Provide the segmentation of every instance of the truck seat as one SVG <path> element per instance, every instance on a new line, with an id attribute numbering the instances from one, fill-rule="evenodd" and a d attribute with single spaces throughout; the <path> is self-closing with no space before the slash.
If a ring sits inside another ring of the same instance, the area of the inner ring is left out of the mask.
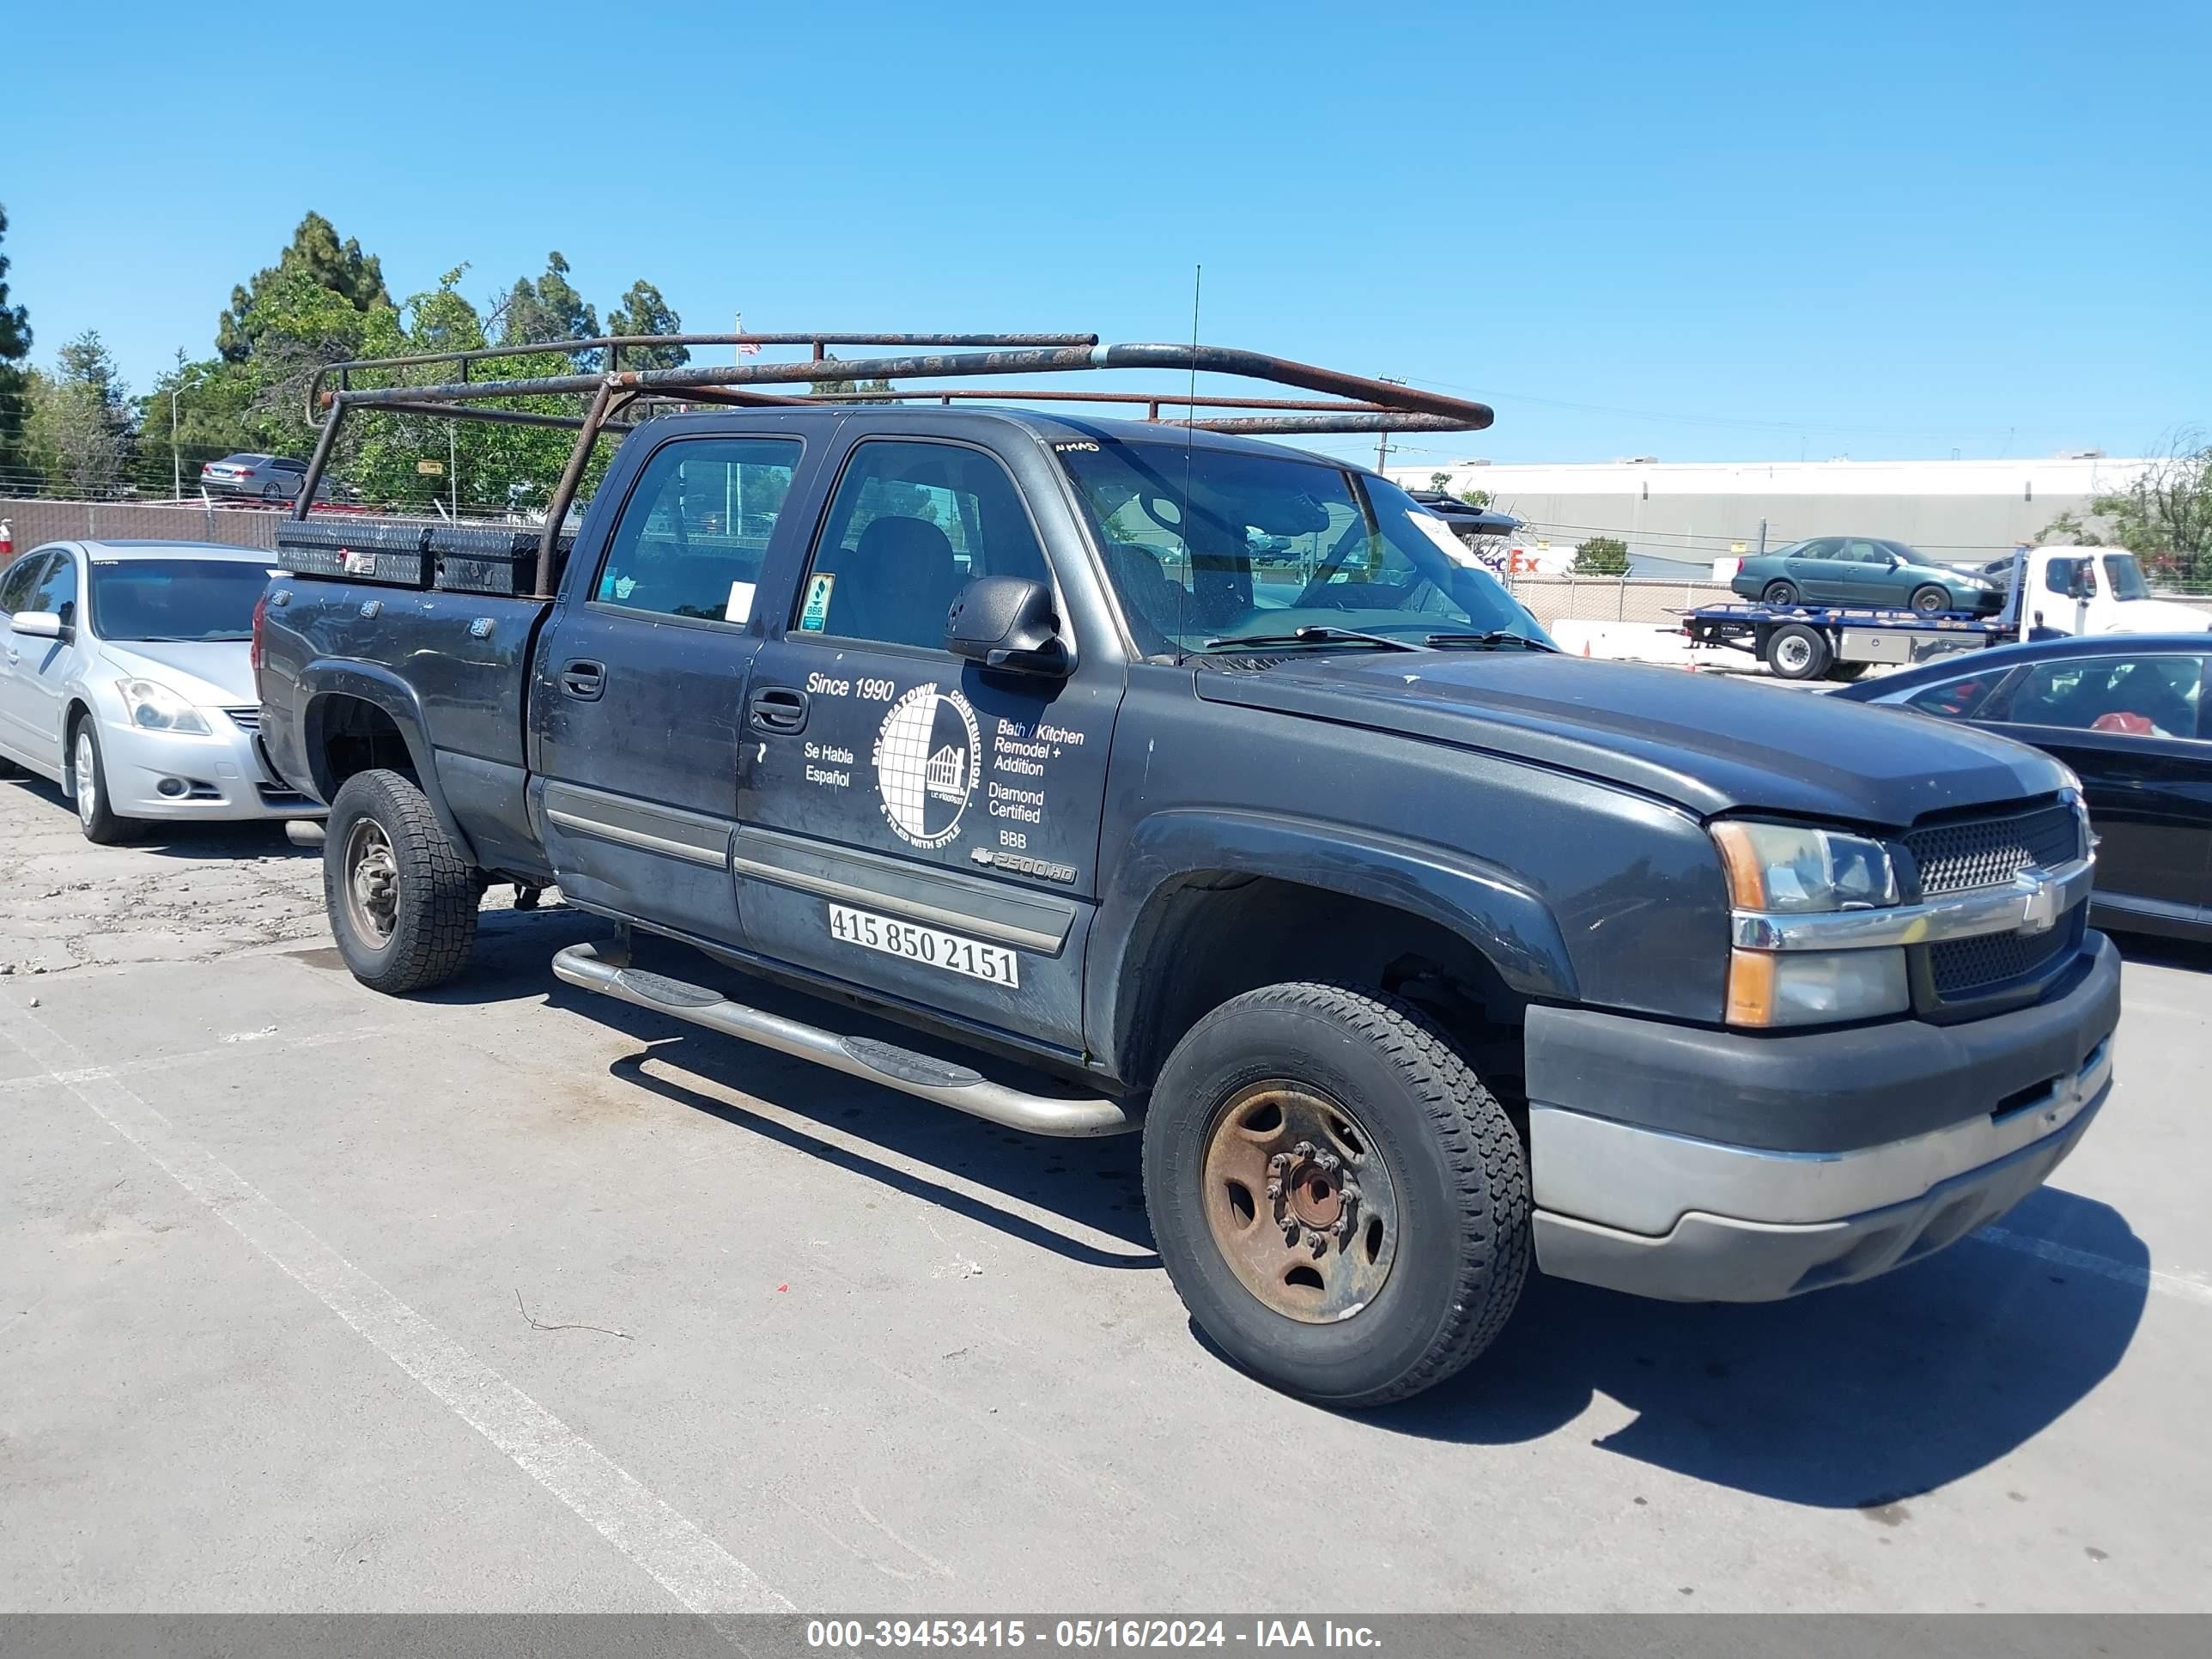
<path id="1" fill-rule="evenodd" d="M 829 634 L 929 647 L 943 647 L 946 617 L 962 581 L 953 548 L 944 532 L 933 522 L 908 516 L 878 517 L 866 527 L 854 548 L 839 552 L 832 567 L 836 578 L 826 627 Z"/>

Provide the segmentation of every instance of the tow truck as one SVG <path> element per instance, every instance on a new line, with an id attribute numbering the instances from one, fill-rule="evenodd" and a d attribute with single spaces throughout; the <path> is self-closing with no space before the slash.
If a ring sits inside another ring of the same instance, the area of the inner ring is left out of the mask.
<path id="1" fill-rule="evenodd" d="M 1875 665 L 1911 665 L 1942 655 L 2020 641 L 2065 635 L 2160 633 L 2212 629 L 2212 612 L 2152 596 L 2135 555 L 2124 550 L 2055 544 L 2017 549 L 2009 568 L 2007 605 L 1994 617 L 1977 617 L 1963 611 L 1926 615 L 1905 609 L 1816 605 L 1719 604 L 1686 611 L 1682 631 L 1697 645 L 1753 653 L 1780 678 L 1853 680 Z"/>

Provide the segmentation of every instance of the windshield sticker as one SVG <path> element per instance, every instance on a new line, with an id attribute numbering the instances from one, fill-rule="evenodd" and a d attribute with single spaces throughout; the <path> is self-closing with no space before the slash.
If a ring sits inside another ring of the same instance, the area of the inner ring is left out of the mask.
<path id="1" fill-rule="evenodd" d="M 872 754 L 883 811 L 895 834 L 919 849 L 934 850 L 953 841 L 981 772 L 980 730 L 974 709 L 957 690 L 941 692 L 933 683 L 908 690 L 887 709 Z"/>
<path id="2" fill-rule="evenodd" d="M 799 627 L 802 631 L 820 632 L 824 631 L 833 586 L 836 579 L 834 573 L 818 573 L 809 579 L 800 614 Z"/>
<path id="3" fill-rule="evenodd" d="M 1408 515 L 1418 528 L 1455 563 L 1472 567 L 1480 563 L 1465 543 L 1459 538 L 1440 518 L 1425 512 L 1416 511 Z"/>

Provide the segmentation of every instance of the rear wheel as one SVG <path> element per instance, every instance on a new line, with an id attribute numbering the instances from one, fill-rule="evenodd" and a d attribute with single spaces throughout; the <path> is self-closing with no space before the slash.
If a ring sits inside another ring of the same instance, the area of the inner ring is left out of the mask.
<path id="1" fill-rule="evenodd" d="M 1272 1387 L 1340 1407 L 1374 1407 L 1414 1395 L 1459 1370 L 1494 1340 L 1518 1299 L 1530 1255 L 1528 1179 L 1520 1140 L 1505 1113 L 1441 1032 L 1409 1004 L 1361 988 L 1291 982 L 1248 993 L 1208 1014 L 1176 1047 L 1160 1074 L 1144 1123 L 1144 1176 L 1147 1205 L 1163 1262 L 1196 1325 L 1235 1363 Z"/>
<path id="2" fill-rule="evenodd" d="M 1767 584 L 1762 593 L 1762 599 L 1765 604 L 1779 606 L 1795 605 L 1798 601 L 1798 593 L 1793 584 L 1785 580 L 1777 580 Z"/>
<path id="3" fill-rule="evenodd" d="M 481 890 L 474 872 L 455 851 L 420 788 L 403 774 L 374 769 L 347 779 L 332 802 L 325 832 L 324 862 L 326 912 L 337 947 L 350 972 L 362 983 L 391 995 L 432 988 L 453 978 L 465 964 L 472 946 Z"/>
<path id="4" fill-rule="evenodd" d="M 1911 596 L 1910 604 L 1912 610 L 1923 616 L 1939 615 L 1953 608 L 1949 594 L 1942 586 L 1929 585 L 1915 589 Z"/>
<path id="5" fill-rule="evenodd" d="M 1826 677 L 1830 680 L 1844 683 L 1857 681 L 1864 675 L 1871 665 L 1864 662 L 1835 662 L 1830 667 Z"/>
<path id="6" fill-rule="evenodd" d="M 1815 678 L 1826 671 L 1832 659 L 1827 641 L 1818 630 L 1801 623 L 1789 623 L 1775 629 L 1765 642 L 1761 653 L 1770 670 L 1782 678 L 1796 681 Z"/>

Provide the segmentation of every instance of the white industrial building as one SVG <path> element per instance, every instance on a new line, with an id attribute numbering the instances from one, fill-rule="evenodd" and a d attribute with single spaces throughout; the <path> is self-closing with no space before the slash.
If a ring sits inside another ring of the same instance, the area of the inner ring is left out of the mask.
<path id="1" fill-rule="evenodd" d="M 2040 459 L 1674 463 L 1643 459 L 1598 464 L 1460 463 L 1388 468 L 1400 483 L 1426 488 L 1436 472 L 1449 472 L 1450 491 L 1486 490 L 1494 506 L 1524 521 L 1520 563 L 1547 573 L 1566 569 L 1577 544 L 1593 536 L 1614 536 L 1628 544 L 1637 574 L 1706 574 L 1718 559 L 1817 535 L 1854 534 L 1905 541 L 1936 560 L 1951 562 L 1994 556 L 2039 538 L 2044 527 L 2064 513 L 2087 518 L 2094 496 L 2127 490 L 2148 463 L 2087 453 Z"/>

